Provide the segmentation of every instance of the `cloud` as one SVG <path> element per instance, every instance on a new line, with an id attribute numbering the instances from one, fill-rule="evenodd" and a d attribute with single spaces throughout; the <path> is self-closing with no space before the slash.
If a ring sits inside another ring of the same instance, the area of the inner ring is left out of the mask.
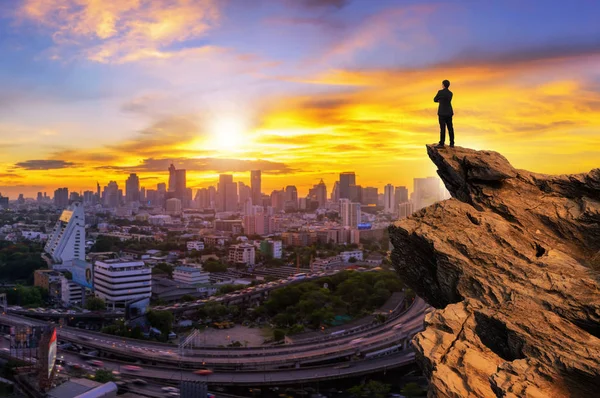
<path id="1" fill-rule="evenodd" d="M 76 166 L 75 163 L 62 160 L 54 160 L 46 159 L 44 160 L 28 160 L 21 162 L 16 163 L 15 166 L 22 169 L 29 170 L 42 170 L 61 169 Z"/>
<path id="2" fill-rule="evenodd" d="M 52 39 L 56 45 L 51 58 L 62 58 L 61 48 L 75 48 L 81 50 L 88 59 L 98 62 L 128 62 L 145 58 L 162 58 L 171 56 L 177 52 L 172 46 L 187 40 L 202 38 L 219 20 L 220 15 L 217 0 L 154 0 L 150 1 L 136 0 L 25 0 L 17 12 L 17 17 L 22 20 L 33 21 L 51 32 Z"/>
<path id="3" fill-rule="evenodd" d="M 283 163 L 259 159 L 255 160 L 216 158 L 150 158 L 144 159 L 142 163 L 132 166 L 101 166 L 97 169 L 116 170 L 131 172 L 166 172 L 171 162 L 179 169 L 185 169 L 188 171 L 196 171 L 226 173 L 227 172 L 248 172 L 251 170 L 259 169 L 268 174 L 284 174 L 293 172 L 295 170 Z"/>
<path id="4" fill-rule="evenodd" d="M 350 3 L 350 0 L 292 0 L 293 2 L 305 7 L 312 8 L 323 8 L 321 7 L 329 8 L 331 7 L 340 9 L 344 7 Z M 290 0 L 287 2 L 291 2 Z"/>

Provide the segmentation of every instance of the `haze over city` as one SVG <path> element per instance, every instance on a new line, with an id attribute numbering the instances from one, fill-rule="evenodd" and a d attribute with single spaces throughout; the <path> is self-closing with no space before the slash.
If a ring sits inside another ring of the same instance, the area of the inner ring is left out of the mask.
<path id="1" fill-rule="evenodd" d="M 461 2 L 305 0 L 301 1 L 120 1 L 31 0 L 6 2 L 0 6 L 0 86 L 0 192 L 14 199 L 21 192 L 27 197 L 65 186 L 74 191 L 95 190 L 96 180 L 105 186 L 111 179 L 123 184 L 129 173 L 138 173 L 142 186 L 153 187 L 167 179 L 169 163 L 187 170 L 188 188 L 216 185 L 219 173 L 233 174 L 236 181 L 249 181 L 249 170 L 262 169 L 264 193 L 294 183 L 302 196 L 322 178 L 331 189 L 340 172 L 354 171 L 363 186 L 405 185 L 412 189 L 412 178 L 434 175 L 435 170 L 424 154 L 424 144 L 436 142 L 438 125 L 432 98 L 444 78 L 452 80 L 458 145 L 479 149 L 492 148 L 504 154 L 517 167 L 548 173 L 578 173 L 597 166 L 599 154 L 600 94 L 600 27 L 595 21 L 600 5 L 589 1 L 465 3 Z"/>

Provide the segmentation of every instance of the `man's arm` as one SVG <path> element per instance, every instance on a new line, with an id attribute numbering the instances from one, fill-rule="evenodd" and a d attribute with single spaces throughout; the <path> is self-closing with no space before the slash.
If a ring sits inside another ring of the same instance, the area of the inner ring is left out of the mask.
<path id="1" fill-rule="evenodd" d="M 438 91 L 438 92 L 434 98 L 434 102 L 439 102 L 440 96 L 440 91 Z"/>

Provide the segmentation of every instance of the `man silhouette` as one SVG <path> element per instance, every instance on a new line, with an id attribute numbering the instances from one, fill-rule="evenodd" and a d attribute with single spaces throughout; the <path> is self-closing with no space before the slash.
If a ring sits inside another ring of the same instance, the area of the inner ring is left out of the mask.
<path id="1" fill-rule="evenodd" d="M 450 143 L 450 147 L 454 147 L 454 131 L 452 119 L 453 115 L 453 109 L 451 103 L 453 93 L 448 88 L 451 83 L 447 80 L 442 81 L 443 89 L 439 90 L 437 94 L 434 98 L 434 102 L 439 103 L 438 110 L 438 115 L 440 127 L 440 141 L 436 147 L 443 148 L 445 144 L 445 137 L 446 125 L 448 128 Z"/>

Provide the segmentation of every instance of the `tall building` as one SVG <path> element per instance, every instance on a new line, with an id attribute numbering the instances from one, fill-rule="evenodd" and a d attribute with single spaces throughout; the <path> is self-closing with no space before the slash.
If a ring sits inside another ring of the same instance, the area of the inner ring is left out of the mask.
<path id="1" fill-rule="evenodd" d="M 182 203 L 183 206 L 186 206 L 189 199 L 187 190 L 186 169 L 178 169 L 172 164 L 168 167 L 169 174 L 168 193 L 169 193 L 168 197 L 175 198 L 179 199 Z"/>
<path id="2" fill-rule="evenodd" d="M 274 190 L 271 194 L 271 205 L 276 212 L 280 212 L 284 209 L 285 201 L 285 191 L 283 190 Z"/>
<path id="3" fill-rule="evenodd" d="M 356 185 L 356 180 L 354 172 L 343 172 L 345 173 L 340 173 L 339 178 L 339 199 L 347 198 L 351 200 L 350 193 L 350 185 Z"/>
<path id="4" fill-rule="evenodd" d="M 384 188 L 384 211 L 387 213 L 395 213 L 396 208 L 395 207 L 395 201 L 394 197 L 395 193 L 395 190 L 392 184 L 387 184 Z"/>
<path id="5" fill-rule="evenodd" d="M 141 203 L 146 203 L 146 189 L 145 187 L 141 187 L 140 190 L 140 197 L 139 199 Z"/>
<path id="6" fill-rule="evenodd" d="M 66 188 L 58 188 L 58 189 L 54 191 L 54 205 L 59 208 L 65 208 L 68 206 L 69 202 L 69 195 L 68 188 L 64 187 Z"/>
<path id="7" fill-rule="evenodd" d="M 395 188 L 395 201 L 396 205 L 407 202 L 409 201 L 408 190 L 405 186 L 399 186 Z"/>
<path id="8" fill-rule="evenodd" d="M 89 191 L 84 191 L 83 196 L 83 200 L 84 204 L 91 204 L 95 202 L 95 196 L 93 191 L 91 191 L 87 190 Z"/>
<path id="9" fill-rule="evenodd" d="M 233 182 L 233 175 L 228 175 L 223 174 L 219 176 L 219 180 L 217 190 L 217 211 L 221 212 L 232 211 L 237 210 L 237 205 L 238 201 L 237 196 L 237 184 Z"/>
<path id="10" fill-rule="evenodd" d="M 362 187 L 359 185 L 350 185 L 349 190 L 349 199 L 354 202 L 362 202 L 362 198 L 363 192 Z"/>
<path id="11" fill-rule="evenodd" d="M 43 201 L 43 197 L 42 192 L 37 192 L 37 196 L 36 200 L 37 202 L 41 202 Z"/>
<path id="12" fill-rule="evenodd" d="M 261 180 L 261 170 L 251 170 L 251 191 L 252 203 L 255 205 L 262 205 L 262 201 Z"/>
<path id="13" fill-rule="evenodd" d="M 166 200 L 165 209 L 166 207 L 166 214 L 169 215 L 180 215 L 182 211 L 182 207 L 181 200 L 177 198 L 171 198 Z"/>
<path id="14" fill-rule="evenodd" d="M 243 207 L 246 203 L 249 198 L 252 202 L 251 195 L 251 187 L 246 185 L 242 182 L 238 182 L 238 199 L 240 207 Z"/>
<path id="15" fill-rule="evenodd" d="M 399 219 L 403 219 L 406 218 L 411 215 L 414 211 L 414 206 L 412 202 L 406 202 L 398 204 L 398 215 Z"/>
<path id="16" fill-rule="evenodd" d="M 126 182 L 126 203 L 139 202 L 140 200 L 140 190 L 139 177 L 135 173 L 131 173 Z"/>
<path id="17" fill-rule="evenodd" d="M 48 254 L 53 264 L 53 269 L 63 269 L 67 270 L 71 269 L 73 260 L 77 259 L 85 261 L 85 244 L 86 240 L 85 229 L 85 216 L 83 206 L 80 202 L 74 202 L 68 209 L 64 209 L 49 237 L 44 248 L 44 252 Z"/>
<path id="18" fill-rule="evenodd" d="M 168 186 L 168 192 L 175 192 L 176 188 L 176 167 L 172 164 L 171 164 L 168 169 L 169 173 Z"/>
<path id="19" fill-rule="evenodd" d="M 322 178 L 319 183 L 313 186 L 309 191 L 308 199 L 314 202 L 318 202 L 319 207 L 325 205 L 327 198 L 327 189 L 325 184 Z"/>
<path id="20" fill-rule="evenodd" d="M 261 253 L 268 257 L 278 259 L 282 259 L 282 241 L 278 240 L 273 240 L 267 239 L 260 242 L 260 249 Z"/>
<path id="21" fill-rule="evenodd" d="M 342 226 L 357 227 L 360 222 L 361 218 L 361 204 L 357 202 L 352 202 L 348 199 L 340 199 L 340 213 L 342 221 Z"/>
<path id="22" fill-rule="evenodd" d="M 9 205 L 9 198 L 1 195 L 0 193 L 0 209 L 8 209 Z"/>
<path id="23" fill-rule="evenodd" d="M 115 208 L 120 205 L 118 184 L 114 181 L 110 181 L 106 187 L 104 187 L 103 200 L 104 206 L 111 208 Z"/>
<path id="24" fill-rule="evenodd" d="M 297 188 L 294 186 L 290 185 L 285 188 L 284 201 L 285 199 L 284 208 L 287 211 L 293 211 L 297 210 L 298 206 L 298 197 Z"/>
<path id="25" fill-rule="evenodd" d="M 331 201 L 336 203 L 339 201 L 340 197 L 340 185 L 338 181 L 337 180 L 334 184 L 331 194 Z"/>
<path id="26" fill-rule="evenodd" d="M 413 194 L 414 212 L 428 206 L 438 201 L 443 199 L 443 193 L 440 186 L 440 181 L 438 177 L 429 177 L 425 178 L 414 178 L 414 187 Z"/>
<path id="27" fill-rule="evenodd" d="M 367 205 L 377 205 L 378 201 L 378 188 L 376 187 L 364 187 L 363 190 L 362 200 L 361 203 Z"/>
<path id="28" fill-rule="evenodd" d="M 107 306 L 116 307 L 122 307 L 129 301 L 145 298 L 150 298 L 151 294 L 151 269 L 142 261 L 124 261 L 120 259 L 109 259 L 111 260 L 96 261 L 93 274 L 95 291 L 96 296 L 105 300 Z"/>

